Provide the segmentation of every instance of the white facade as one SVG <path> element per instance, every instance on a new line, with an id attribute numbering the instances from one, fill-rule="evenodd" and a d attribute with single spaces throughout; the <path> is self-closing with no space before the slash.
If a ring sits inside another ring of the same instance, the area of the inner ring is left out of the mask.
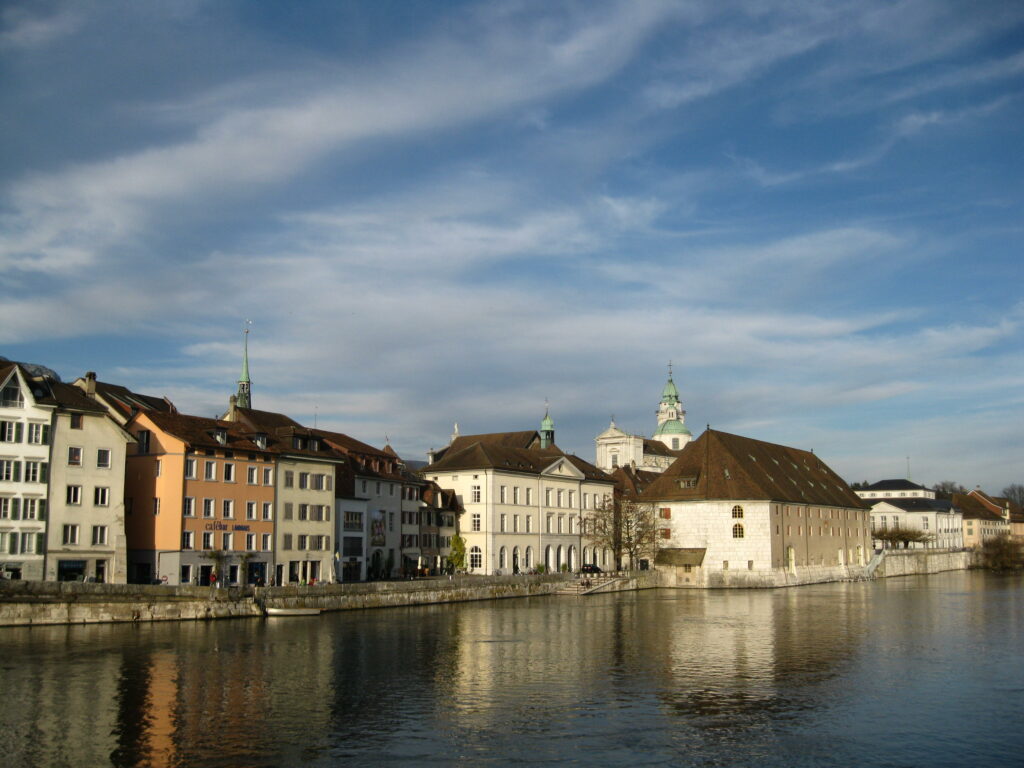
<path id="1" fill-rule="evenodd" d="M 929 543 L 919 542 L 911 542 L 908 548 L 959 549 L 964 547 L 962 513 L 951 507 L 948 512 L 937 509 L 906 510 L 885 501 L 881 501 L 873 504 L 871 512 L 871 530 L 883 530 L 900 528 L 918 531 L 934 536 L 934 541 Z"/>
<path id="2" fill-rule="evenodd" d="M 43 580 L 48 496 L 48 477 L 50 453 L 50 430 L 54 406 L 37 404 L 37 400 L 48 394 L 28 380 L 19 367 L 11 366 L 0 383 L 0 571 L 5 578 Z"/>
<path id="3" fill-rule="evenodd" d="M 612 484 L 589 481 L 565 456 L 552 458 L 551 464 L 538 474 L 527 473 L 488 468 L 434 472 L 429 466 L 423 472 L 426 477 L 455 492 L 465 511 L 461 517 L 459 534 L 466 540 L 467 571 L 479 574 L 508 574 L 528 571 L 542 566 L 549 571 L 578 570 L 581 563 L 581 519 L 584 512 L 611 496 Z"/>
<path id="4" fill-rule="evenodd" d="M 54 417 L 52 461 L 50 467 L 50 498 L 45 579 L 50 580 L 70 580 L 91 579 L 98 582 L 125 583 L 127 579 L 127 557 L 124 514 L 125 461 L 128 443 L 134 439 L 105 413 L 75 413 L 60 409 Z"/>

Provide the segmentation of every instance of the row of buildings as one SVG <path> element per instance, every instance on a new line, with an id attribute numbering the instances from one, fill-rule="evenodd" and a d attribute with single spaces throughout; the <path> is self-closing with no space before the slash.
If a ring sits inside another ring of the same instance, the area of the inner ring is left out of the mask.
<path id="1" fill-rule="evenodd" d="M 430 452 L 426 464 L 404 461 L 387 445 L 381 450 L 341 433 L 307 427 L 285 415 L 252 408 L 247 352 L 237 390 L 219 420 L 182 414 L 166 399 L 139 394 L 87 374 L 69 385 L 43 367 L 0 361 L 0 574 L 9 578 L 183 583 L 278 584 L 353 581 L 441 571 L 447 567 L 456 535 L 465 542 L 465 568 L 475 574 L 511 574 L 535 570 L 578 570 L 585 563 L 610 571 L 647 560 L 672 571 L 678 584 L 709 584 L 709 577 L 760 579 L 810 569 L 841 569 L 865 564 L 876 545 L 877 531 L 901 527 L 923 529 L 928 546 L 957 549 L 1006 533 L 1024 534 L 1024 519 L 1011 502 L 974 491 L 945 500 L 907 481 L 886 481 L 855 492 L 814 453 L 709 429 L 694 440 L 671 372 L 661 395 L 653 437 L 630 435 L 613 424 L 596 438 L 595 464 L 558 448 L 552 417 L 546 413 L 538 430 L 461 435 L 456 427 L 446 448 Z M 632 524 L 625 509 L 653 509 L 643 556 L 624 563 L 621 531 Z"/>

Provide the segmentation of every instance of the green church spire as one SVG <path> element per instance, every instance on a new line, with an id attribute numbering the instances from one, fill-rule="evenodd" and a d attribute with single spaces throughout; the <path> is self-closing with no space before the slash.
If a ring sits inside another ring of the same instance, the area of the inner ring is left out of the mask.
<path id="1" fill-rule="evenodd" d="M 242 369 L 241 376 L 238 382 L 237 403 L 238 407 L 251 408 L 251 382 L 249 372 L 248 354 L 247 343 L 249 331 L 247 326 L 244 331 L 244 345 Z M 252 322 L 247 320 L 247 324 Z"/>

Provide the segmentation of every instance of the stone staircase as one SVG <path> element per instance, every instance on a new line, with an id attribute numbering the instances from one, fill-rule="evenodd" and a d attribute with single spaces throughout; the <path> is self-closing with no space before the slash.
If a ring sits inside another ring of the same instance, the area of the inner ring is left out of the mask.
<path id="1" fill-rule="evenodd" d="M 611 584 L 621 581 L 627 580 L 620 576 L 587 576 L 577 579 L 575 582 L 567 584 L 556 590 L 554 594 L 561 595 L 583 596 L 595 593 L 606 588 Z"/>

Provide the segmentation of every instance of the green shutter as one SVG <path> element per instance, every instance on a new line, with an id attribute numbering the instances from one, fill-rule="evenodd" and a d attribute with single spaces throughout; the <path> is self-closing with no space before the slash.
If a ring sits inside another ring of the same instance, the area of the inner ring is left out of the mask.
<path id="1" fill-rule="evenodd" d="M 18 461 L 13 461 L 13 482 L 21 482 L 21 466 L 22 462 Z"/>
<path id="2" fill-rule="evenodd" d="M 11 519 L 16 520 L 20 519 L 21 501 L 20 497 L 15 497 L 11 499 Z"/>
<path id="3" fill-rule="evenodd" d="M 35 554 L 44 554 L 45 544 L 45 533 L 37 533 L 36 535 Z"/>
<path id="4" fill-rule="evenodd" d="M 42 483 L 48 483 L 48 463 L 43 461 L 40 465 L 39 480 Z"/>
<path id="5" fill-rule="evenodd" d="M 50 436 L 50 425 L 42 425 L 42 444 L 47 445 L 49 444 Z"/>
<path id="6" fill-rule="evenodd" d="M 9 535 L 9 539 L 8 554 L 14 555 L 18 554 L 18 534 L 15 532 L 11 532 Z"/>
<path id="7" fill-rule="evenodd" d="M 14 442 L 21 443 L 23 438 L 23 425 L 20 421 L 15 424 L 15 429 Z"/>
<path id="8" fill-rule="evenodd" d="M 46 517 L 47 505 L 47 499 L 40 499 L 37 503 L 37 516 L 39 521 L 45 521 Z"/>

